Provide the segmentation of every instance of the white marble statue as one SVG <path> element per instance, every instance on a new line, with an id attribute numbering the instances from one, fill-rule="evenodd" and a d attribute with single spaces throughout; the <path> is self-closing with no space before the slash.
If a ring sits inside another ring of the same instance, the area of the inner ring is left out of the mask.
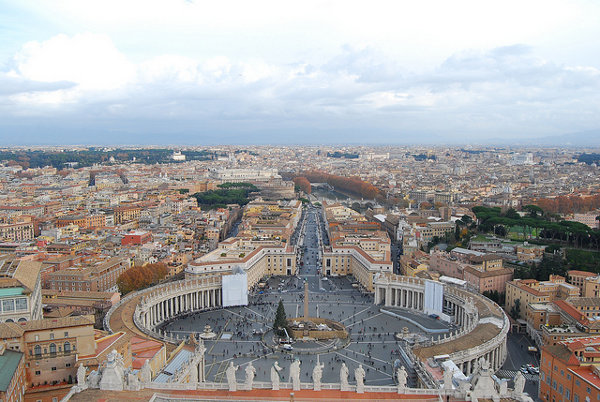
<path id="1" fill-rule="evenodd" d="M 281 378 L 279 372 L 283 369 L 279 366 L 278 361 L 275 361 L 275 362 L 271 368 L 271 375 L 272 389 L 275 390 L 279 390 L 280 382 Z"/>
<path id="2" fill-rule="evenodd" d="M 399 393 L 403 392 L 406 388 L 407 382 L 407 373 L 403 365 L 397 370 L 398 390 Z"/>
<path id="3" fill-rule="evenodd" d="M 348 380 L 349 372 L 348 368 L 345 363 L 346 362 L 342 362 L 342 364 L 340 368 L 340 381 L 341 387 L 339 388 L 343 391 L 349 390 L 348 389 Z"/>
<path id="4" fill-rule="evenodd" d="M 316 391 L 320 391 L 321 389 L 321 383 L 322 375 L 324 367 L 324 363 L 320 363 L 317 359 L 317 363 L 313 369 L 313 374 L 312 372 L 314 390 Z"/>
<path id="5" fill-rule="evenodd" d="M 121 391 L 124 389 L 125 381 L 125 375 L 122 357 L 116 350 L 112 350 L 107 356 L 106 367 L 103 368 L 99 386 L 101 390 Z"/>
<path id="6" fill-rule="evenodd" d="M 359 393 L 364 393 L 364 387 L 365 371 L 362 366 L 362 364 L 359 364 L 359 367 L 355 369 L 354 374 L 355 374 L 356 384 L 356 392 Z"/>
<path id="7" fill-rule="evenodd" d="M 446 368 L 443 374 L 443 380 L 444 382 L 443 389 L 453 389 L 453 384 L 452 380 L 453 376 L 453 372 L 450 368 Z"/>
<path id="8" fill-rule="evenodd" d="M 87 387 L 97 389 L 95 388 L 99 388 L 100 374 L 97 370 L 92 370 L 88 376 L 87 377 L 86 383 Z"/>
<path id="9" fill-rule="evenodd" d="M 199 382 L 199 376 L 198 363 L 194 361 L 191 362 L 190 375 L 190 382 L 194 383 Z"/>
<path id="10" fill-rule="evenodd" d="M 232 392 L 237 391 L 237 387 L 236 372 L 239 367 L 240 366 L 235 366 L 233 362 L 230 362 L 230 364 L 226 370 L 226 375 L 229 388 L 229 391 Z"/>
<path id="11" fill-rule="evenodd" d="M 256 374 L 256 369 L 253 367 L 252 362 L 249 362 L 245 369 L 246 377 L 245 383 L 246 387 L 247 390 L 251 390 L 253 385 L 254 378 Z"/>
<path id="12" fill-rule="evenodd" d="M 85 382 L 86 372 L 86 367 L 82 364 L 78 367 L 77 374 L 77 385 L 82 388 L 86 386 Z"/>
<path id="13" fill-rule="evenodd" d="M 149 360 L 146 360 L 143 365 L 141 369 L 140 378 L 141 382 L 147 384 L 151 382 L 152 374 L 151 369 L 149 364 Z"/>
<path id="14" fill-rule="evenodd" d="M 131 371 L 128 371 L 126 377 L 126 385 L 125 389 L 133 391 L 139 391 L 141 388 L 141 384 L 140 384 L 138 376 Z"/>
<path id="15" fill-rule="evenodd" d="M 290 382 L 292 382 L 292 386 L 293 390 L 300 390 L 300 362 L 297 358 L 290 366 Z"/>
<path id="16" fill-rule="evenodd" d="M 513 397 L 514 396 L 522 396 L 526 381 L 524 375 L 520 372 L 519 371 L 514 379 Z"/>

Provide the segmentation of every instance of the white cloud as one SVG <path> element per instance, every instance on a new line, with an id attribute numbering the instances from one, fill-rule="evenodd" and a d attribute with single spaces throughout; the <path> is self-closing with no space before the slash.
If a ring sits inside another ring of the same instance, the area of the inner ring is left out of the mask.
<path id="1" fill-rule="evenodd" d="M 45 82 L 70 81 L 76 83 L 80 89 L 103 90 L 109 90 L 122 86 L 131 80 L 135 73 L 135 66 L 120 52 L 116 48 L 108 36 L 97 34 L 85 33 L 75 35 L 71 37 L 62 34 L 42 42 L 35 41 L 26 43 L 14 59 L 14 74 L 27 79 Z"/>
<path id="2" fill-rule="evenodd" d="M 0 76 L 0 82 L 10 82 L 10 90 L 0 91 L 0 116 L 12 118 L 24 115 L 68 119 L 73 117 L 91 122 L 109 118 L 115 125 L 124 120 L 137 122 L 139 133 L 148 128 L 148 121 L 169 121 L 175 119 L 204 127 L 229 126 L 241 131 L 251 127 L 346 127 L 358 120 L 363 124 L 388 130 L 415 129 L 449 133 L 481 130 L 496 133 L 503 130 L 514 135 L 525 132 L 536 134 L 582 130 L 600 126 L 600 117 L 594 112 L 600 108 L 600 72 L 594 66 L 560 65 L 537 56 L 533 47 L 520 45 L 499 47 L 489 50 L 469 50 L 456 53 L 433 69 L 412 71 L 386 52 L 369 46 L 343 46 L 321 63 L 307 63 L 303 58 L 291 63 L 278 63 L 259 58 L 243 58 L 223 53 L 207 57 L 193 57 L 176 54 L 159 55 L 137 62 L 132 61 L 114 45 L 108 36 L 88 33 L 69 36 L 60 34 L 45 41 L 29 42 L 16 54 L 10 70 Z"/>

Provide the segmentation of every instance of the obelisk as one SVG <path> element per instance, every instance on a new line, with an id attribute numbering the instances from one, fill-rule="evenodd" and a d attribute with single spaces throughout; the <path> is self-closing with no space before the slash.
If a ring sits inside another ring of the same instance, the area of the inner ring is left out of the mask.
<path id="1" fill-rule="evenodd" d="M 304 286 L 304 318 L 305 322 L 307 320 L 309 315 L 308 311 L 308 283 L 305 279 Z"/>

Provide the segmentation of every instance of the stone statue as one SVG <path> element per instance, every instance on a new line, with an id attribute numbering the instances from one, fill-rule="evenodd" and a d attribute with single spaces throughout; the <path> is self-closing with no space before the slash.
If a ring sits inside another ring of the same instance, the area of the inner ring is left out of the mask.
<path id="1" fill-rule="evenodd" d="M 463 381 L 459 381 L 459 389 L 461 393 L 465 393 L 471 390 L 471 385 L 469 381 L 465 380 Z"/>
<path id="2" fill-rule="evenodd" d="M 116 350 L 112 350 L 107 356 L 106 366 L 103 368 L 99 386 L 101 390 L 121 391 L 124 389 L 125 381 L 125 375 L 122 357 Z"/>
<path id="3" fill-rule="evenodd" d="M 292 382 L 293 391 L 294 390 L 300 390 L 300 362 L 297 358 L 290 366 L 290 382 Z"/>
<path id="4" fill-rule="evenodd" d="M 199 375 L 198 364 L 196 361 L 192 361 L 191 363 L 190 376 L 190 382 L 194 383 L 199 382 Z"/>
<path id="5" fill-rule="evenodd" d="M 355 369 L 354 374 L 355 374 L 356 384 L 356 392 L 359 393 L 364 393 L 364 387 L 365 371 L 362 366 L 362 364 L 359 364 L 359 367 Z"/>
<path id="6" fill-rule="evenodd" d="M 251 390 L 253 385 L 254 378 L 256 374 L 256 369 L 253 367 L 252 362 L 249 362 L 245 370 L 246 375 L 246 379 L 245 383 L 246 385 L 246 389 Z"/>
<path id="7" fill-rule="evenodd" d="M 233 362 L 230 362 L 230 364 L 226 370 L 226 375 L 230 393 L 231 392 L 233 392 L 237 391 L 236 371 L 239 367 L 240 366 L 235 366 Z"/>
<path id="8" fill-rule="evenodd" d="M 94 371 L 91 371 L 87 378 L 86 385 L 90 388 L 99 388 L 100 374 L 97 370 L 92 370 Z"/>
<path id="9" fill-rule="evenodd" d="M 397 370 L 398 389 L 398 393 L 399 393 L 403 392 L 406 388 L 407 382 L 407 373 L 404 367 L 404 365 Z"/>
<path id="10" fill-rule="evenodd" d="M 135 391 L 139 391 L 141 388 L 141 384 L 140 384 L 138 376 L 131 371 L 128 371 L 126 378 L 127 382 L 125 388 L 128 390 Z"/>
<path id="11" fill-rule="evenodd" d="M 279 366 L 278 361 L 275 361 L 275 362 L 271 368 L 271 375 L 272 389 L 275 390 L 279 390 L 280 382 L 281 378 L 279 372 L 283 369 Z"/>
<path id="12" fill-rule="evenodd" d="M 86 386 L 85 382 L 86 372 L 86 367 L 82 364 L 78 367 L 77 374 L 77 385 L 82 388 Z"/>
<path id="13" fill-rule="evenodd" d="M 451 389 L 453 388 L 453 384 L 452 380 L 453 376 L 453 372 L 451 369 L 447 368 L 444 371 L 443 376 L 444 386 L 443 384 L 443 389 Z"/>
<path id="14" fill-rule="evenodd" d="M 151 382 L 152 374 L 151 369 L 149 364 L 149 360 L 146 360 L 143 365 L 141 369 L 140 378 L 141 382 L 147 384 Z"/>
<path id="15" fill-rule="evenodd" d="M 514 379 L 513 397 L 514 396 L 521 396 L 523 393 L 524 388 L 526 381 L 525 377 L 524 376 L 521 372 L 518 372 Z"/>
<path id="16" fill-rule="evenodd" d="M 315 391 L 320 391 L 321 389 L 321 381 L 324 365 L 324 364 L 317 361 L 312 373 L 314 388 Z"/>
<path id="17" fill-rule="evenodd" d="M 344 391 L 348 390 L 348 380 L 349 372 L 348 368 L 345 363 L 346 362 L 342 362 L 342 364 L 340 368 L 340 378 L 341 390 Z"/>

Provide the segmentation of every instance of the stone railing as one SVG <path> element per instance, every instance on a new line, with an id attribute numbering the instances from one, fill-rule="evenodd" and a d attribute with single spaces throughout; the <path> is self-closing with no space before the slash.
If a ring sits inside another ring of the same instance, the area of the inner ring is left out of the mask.
<path id="1" fill-rule="evenodd" d="M 129 293 L 117 303 L 111 307 L 104 318 L 103 323 L 104 329 L 109 332 L 113 333 L 110 323 L 111 316 L 119 307 L 129 302 L 133 299 L 139 296 L 141 297 L 140 303 L 137 304 L 133 314 L 133 323 L 140 331 L 149 336 L 170 343 L 175 343 L 180 339 L 171 336 L 167 336 L 164 331 L 157 331 L 144 325 L 141 319 L 142 309 L 176 296 L 181 294 L 182 290 L 191 292 L 201 290 L 201 285 L 206 284 L 212 287 L 220 283 L 220 278 L 212 277 L 211 278 L 188 280 L 183 280 L 165 283 L 152 287 Z M 201 308 L 193 311 L 204 311 L 214 309 L 212 308 Z M 190 310 L 180 312 L 181 315 L 190 313 Z M 152 302 L 148 303 L 151 298 Z"/>
<path id="2" fill-rule="evenodd" d="M 508 317 L 505 315 L 502 328 L 500 332 L 495 336 L 491 339 L 473 348 L 466 350 L 458 351 L 450 354 L 450 359 L 456 362 L 461 361 L 473 359 L 476 358 L 472 356 L 478 357 L 493 350 L 498 347 L 501 343 L 505 341 L 510 327 L 510 323 Z M 502 360 L 506 359 L 506 354 L 502 356 Z"/>
<path id="3" fill-rule="evenodd" d="M 411 388 L 406 388 L 398 393 L 398 386 L 382 386 L 364 385 L 364 392 L 385 393 L 391 393 L 405 395 L 431 395 L 433 400 L 438 400 L 439 396 L 455 396 L 459 394 L 458 390 Z M 229 390 L 228 382 L 212 382 L 190 383 L 156 383 L 152 382 L 143 386 L 147 389 L 164 390 Z M 272 382 L 254 381 L 252 385 L 252 389 L 272 389 Z M 341 390 L 341 383 L 321 383 L 321 390 Z M 314 384 L 310 382 L 303 382 L 299 385 L 301 390 L 314 390 Z M 278 385 L 280 389 L 293 390 L 292 382 L 282 382 Z M 238 381 L 237 388 L 239 391 L 248 390 L 246 384 L 242 381 Z M 354 392 L 358 391 L 356 385 L 350 384 L 345 389 L 345 391 Z"/>

